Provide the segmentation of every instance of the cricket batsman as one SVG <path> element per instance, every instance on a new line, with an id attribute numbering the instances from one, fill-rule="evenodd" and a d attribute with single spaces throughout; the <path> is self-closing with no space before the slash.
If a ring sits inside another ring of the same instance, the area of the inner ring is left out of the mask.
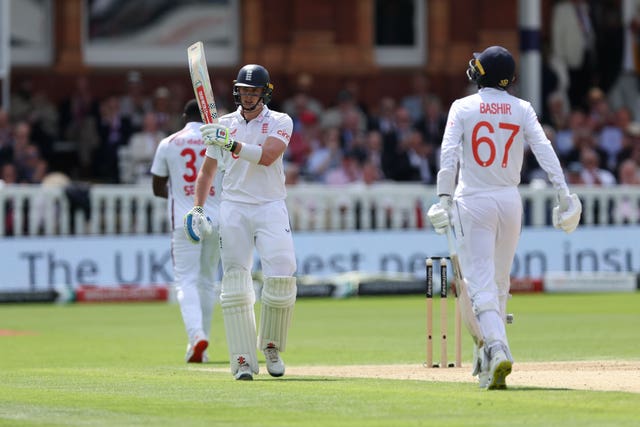
<path id="1" fill-rule="evenodd" d="M 520 180 L 525 144 L 529 146 L 557 193 L 558 204 L 553 210 L 553 226 L 569 233 L 575 230 L 580 220 L 582 208 L 577 195 L 570 193 L 558 158 L 544 132 L 530 103 L 509 94 L 508 89 L 515 79 L 515 62 L 510 52 L 502 46 L 490 46 L 480 53 L 474 53 L 467 70 L 469 80 L 476 83 L 478 92 L 454 101 L 450 108 L 442 143 L 440 169 L 437 176 L 437 193 L 440 200 L 428 210 L 428 217 L 437 233 L 445 234 L 452 225 L 455 232 L 461 268 L 473 312 L 465 314 L 476 319 L 482 337 L 475 341 L 484 344 L 476 347 L 473 374 L 478 376 L 480 387 L 491 389 L 506 389 L 506 377 L 511 373 L 513 361 L 506 334 L 506 308 L 510 285 L 510 273 L 521 230 L 522 203 L 518 188 Z"/>

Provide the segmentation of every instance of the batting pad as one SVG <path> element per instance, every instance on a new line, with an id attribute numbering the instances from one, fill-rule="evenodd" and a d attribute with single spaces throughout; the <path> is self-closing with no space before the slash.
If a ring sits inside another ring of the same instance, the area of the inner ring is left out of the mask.
<path id="1" fill-rule="evenodd" d="M 270 345 L 274 345 L 280 352 L 284 352 L 286 348 L 287 333 L 291 322 L 297 292 L 296 281 L 295 277 L 280 276 L 282 277 L 267 277 L 264 283 L 261 300 L 262 303 L 260 325 L 260 331 L 258 339 L 258 346 L 262 351 Z"/>
<path id="2" fill-rule="evenodd" d="M 468 331 L 471 335 L 476 345 L 482 347 L 484 340 L 483 335 L 470 299 L 466 283 L 463 278 L 456 283 L 460 288 L 457 296 L 461 317 Z"/>
<path id="3" fill-rule="evenodd" d="M 244 271 L 231 271 L 225 273 L 222 280 L 222 290 L 220 298 L 230 359 L 231 374 L 237 373 L 240 364 L 247 362 L 256 375 L 259 371 L 256 344 L 256 326 L 254 309 L 255 297 L 252 279 L 249 273 Z"/>
<path id="4" fill-rule="evenodd" d="M 512 296 L 509 294 L 505 295 L 499 295 L 498 300 L 499 298 L 500 314 L 505 323 L 507 323 L 507 309 L 506 311 L 508 299 Z"/>

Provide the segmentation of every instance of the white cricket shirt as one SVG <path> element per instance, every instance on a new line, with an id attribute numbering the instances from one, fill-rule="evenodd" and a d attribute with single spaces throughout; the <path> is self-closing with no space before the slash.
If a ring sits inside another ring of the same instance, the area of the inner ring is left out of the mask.
<path id="1" fill-rule="evenodd" d="M 240 158 L 236 155 L 225 151 L 223 155 L 224 173 L 222 199 L 241 203 L 260 204 L 272 201 L 284 200 L 286 198 L 285 177 L 283 163 L 283 157 L 281 156 L 269 166 L 259 165 Z M 235 111 L 219 118 L 219 123 L 229 128 L 230 134 L 233 139 L 249 145 L 263 145 L 268 137 L 274 137 L 280 139 L 288 146 L 293 127 L 292 119 L 287 114 L 270 110 L 264 105 L 262 112 L 255 118 L 248 122 L 242 117 L 240 107 Z"/>
<path id="2" fill-rule="evenodd" d="M 163 139 L 157 147 L 151 169 L 151 174 L 163 177 L 169 177 L 168 206 L 169 214 L 173 228 L 182 227 L 182 220 L 186 213 L 193 208 L 196 178 L 204 159 L 206 148 L 203 142 L 199 128 L 203 124 L 196 122 L 188 122 L 183 129 Z M 218 171 L 203 208 L 206 214 L 214 220 L 218 219 L 220 200 L 221 182 L 223 174 Z M 213 149 L 210 156 L 214 155 L 217 150 Z"/>
<path id="3" fill-rule="evenodd" d="M 520 183 L 520 179 L 525 144 L 529 145 L 540 165 L 547 173 L 555 189 L 568 195 L 569 191 L 558 159 L 538 120 L 537 116 L 530 103 L 514 96 L 505 91 L 493 88 L 482 88 L 475 94 L 454 101 L 450 109 L 442 144 L 440 170 L 438 174 L 437 189 L 438 194 L 453 194 L 458 166 L 460 165 L 456 195 L 466 195 L 516 186 Z"/>

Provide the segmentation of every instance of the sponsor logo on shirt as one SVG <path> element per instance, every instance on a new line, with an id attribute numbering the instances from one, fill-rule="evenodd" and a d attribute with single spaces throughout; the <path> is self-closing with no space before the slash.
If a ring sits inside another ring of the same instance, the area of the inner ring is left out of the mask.
<path id="1" fill-rule="evenodd" d="M 285 131 L 281 129 L 277 131 L 277 134 L 281 136 L 287 141 L 291 140 L 290 139 L 290 135 Z"/>
<path id="2" fill-rule="evenodd" d="M 203 141 L 200 139 L 196 139 L 188 138 L 190 139 L 179 138 L 178 138 L 168 141 L 172 144 L 176 146 L 193 145 L 203 145 Z"/>

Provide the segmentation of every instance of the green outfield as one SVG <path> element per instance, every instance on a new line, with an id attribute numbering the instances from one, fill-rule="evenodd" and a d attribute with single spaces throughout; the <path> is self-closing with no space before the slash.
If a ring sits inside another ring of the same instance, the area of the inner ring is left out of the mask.
<path id="1" fill-rule="evenodd" d="M 23 305 L 0 305 L 0 426 L 365 426 L 515 426 L 636 426 L 640 417 L 640 392 L 586 390 L 581 387 L 526 385 L 526 379 L 504 391 L 479 390 L 474 382 L 416 379 L 413 375 L 402 376 L 403 369 L 433 371 L 420 366 L 425 359 L 425 302 L 423 296 L 357 297 L 339 300 L 304 298 L 297 303 L 287 351 L 283 355 L 290 373 L 279 379 L 268 377 L 261 357 L 261 372 L 253 382 L 234 381 L 228 371 L 227 354 L 220 310 L 216 307 L 209 364 L 189 366 L 183 362 L 186 341 L 177 305 L 167 304 Z M 628 361 L 635 367 L 640 361 L 640 293 L 630 294 L 544 295 L 515 295 L 508 305 L 516 321 L 507 327 L 516 362 L 512 376 L 517 379 L 518 364 L 560 362 L 572 384 L 580 384 L 580 362 L 593 361 L 595 365 Z M 365 375 L 363 365 L 397 366 L 399 373 L 390 379 Z M 615 379 L 605 371 L 593 377 L 605 383 L 604 389 L 616 390 Z M 466 369 L 470 360 L 469 340 L 465 334 L 463 352 Z M 631 369 L 626 376 L 640 383 L 640 371 Z M 348 378 L 334 373 L 332 369 L 349 373 Z M 466 378 L 469 369 L 457 370 Z M 453 310 L 449 309 L 451 327 L 453 323 Z M 317 369 L 305 375 L 305 367 Z M 450 338 L 450 355 L 454 348 Z"/>

